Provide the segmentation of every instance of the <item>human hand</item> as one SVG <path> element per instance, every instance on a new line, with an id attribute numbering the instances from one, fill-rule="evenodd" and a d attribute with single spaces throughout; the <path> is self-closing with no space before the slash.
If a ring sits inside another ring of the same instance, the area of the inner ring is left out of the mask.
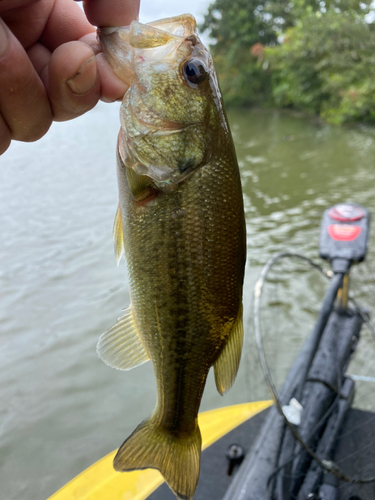
<path id="1" fill-rule="evenodd" d="M 85 14 L 73 0 L 1 0 L 0 5 L 0 155 L 9 147 L 11 140 L 34 141 L 42 137 L 48 130 L 52 122 L 69 120 L 78 116 L 93 108 L 99 99 L 110 102 L 122 97 L 127 89 L 126 85 L 115 75 L 101 52 L 96 37 L 95 26 L 114 26 L 127 25 L 138 16 L 140 0 L 87 0 L 83 1 Z"/>

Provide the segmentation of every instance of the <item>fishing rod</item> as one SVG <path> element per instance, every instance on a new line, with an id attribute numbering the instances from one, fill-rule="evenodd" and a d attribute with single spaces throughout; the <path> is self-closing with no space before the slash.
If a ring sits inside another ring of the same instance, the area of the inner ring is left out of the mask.
<path id="1" fill-rule="evenodd" d="M 351 266 L 365 260 L 369 231 L 370 214 L 363 206 L 347 203 L 336 205 L 326 210 L 322 219 L 320 239 L 320 256 L 331 264 L 332 271 L 324 271 L 322 267 L 303 256 L 290 252 L 284 252 L 273 257 L 263 269 L 254 289 L 254 328 L 261 365 L 275 405 L 270 409 L 258 437 L 238 471 L 223 500 L 301 500 L 312 499 L 337 500 L 340 481 L 363 483 L 375 481 L 374 477 L 362 478 L 346 476 L 332 460 L 336 440 L 345 417 L 354 397 L 354 381 L 344 374 L 358 342 L 362 325 L 367 319 L 366 313 L 357 305 L 349 307 L 349 275 Z M 286 258 L 299 259 L 311 265 L 331 280 L 324 297 L 318 318 L 303 347 L 292 366 L 279 394 L 274 385 L 263 347 L 260 319 L 260 301 L 267 276 L 275 264 Z"/>

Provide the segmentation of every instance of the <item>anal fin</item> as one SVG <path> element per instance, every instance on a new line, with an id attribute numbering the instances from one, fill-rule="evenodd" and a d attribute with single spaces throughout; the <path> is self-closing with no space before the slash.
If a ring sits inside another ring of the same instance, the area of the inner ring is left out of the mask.
<path id="1" fill-rule="evenodd" d="M 118 266 L 121 258 L 124 253 L 124 246 L 123 233 L 122 218 L 120 206 L 119 204 L 118 206 L 115 217 L 113 229 L 113 238 L 115 251 L 116 262 Z"/>
<path id="2" fill-rule="evenodd" d="M 110 328 L 100 336 L 97 346 L 97 352 L 100 358 L 108 365 L 114 368 L 122 370 L 129 370 L 148 361 L 150 359 L 148 354 L 145 349 L 138 332 L 133 316 L 131 306 L 128 306 L 124 315 Z"/>
<path id="3" fill-rule="evenodd" d="M 228 339 L 222 351 L 214 364 L 215 381 L 218 392 L 222 395 L 226 393 L 230 389 L 233 384 L 237 374 L 239 366 L 243 343 L 243 323 L 242 318 L 243 308 L 241 303 L 237 317 L 234 323 Z"/>

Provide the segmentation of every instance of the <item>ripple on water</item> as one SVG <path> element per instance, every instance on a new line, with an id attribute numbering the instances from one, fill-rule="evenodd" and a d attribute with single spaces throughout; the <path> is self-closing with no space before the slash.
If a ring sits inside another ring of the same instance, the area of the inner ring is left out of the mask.
<path id="1" fill-rule="evenodd" d="M 113 253 L 111 231 L 117 203 L 115 164 L 115 146 L 118 129 L 118 106 L 101 105 L 89 114 L 67 124 L 54 124 L 48 136 L 34 144 L 15 143 L 0 160 L 0 203 L 2 244 L 0 248 L 0 328 L 2 343 L 0 354 L 0 399 L 9 403 L 0 407 L 0 480 L 3 498 L 9 500 L 46 498 L 77 473 L 116 447 L 152 409 L 155 401 L 155 383 L 151 365 L 147 364 L 125 373 L 110 369 L 97 358 L 95 347 L 99 335 L 116 320 L 129 300 L 125 267 L 123 263 L 117 269 Z M 317 259 L 320 219 L 324 208 L 338 201 L 355 201 L 364 204 L 375 214 L 375 168 L 375 132 L 368 128 L 335 128 L 302 116 L 270 111 L 243 111 L 229 113 L 242 176 L 247 223 L 248 251 L 244 293 L 246 345 L 238 378 L 232 390 L 223 399 L 218 395 L 210 374 L 201 410 L 269 397 L 260 369 L 251 328 L 252 290 L 261 268 L 269 257 L 282 250 L 291 249 Z M 266 351 L 276 382 L 280 384 L 317 314 L 325 283 L 321 277 L 294 262 L 283 262 L 271 275 L 264 302 L 263 315 Z M 368 262 L 353 270 L 353 292 L 374 313 L 374 231 L 372 231 Z M 351 369 L 353 373 L 375 376 L 374 343 L 369 333 L 365 332 Z M 362 383 L 356 403 L 364 405 L 373 398 L 373 388 Z"/>

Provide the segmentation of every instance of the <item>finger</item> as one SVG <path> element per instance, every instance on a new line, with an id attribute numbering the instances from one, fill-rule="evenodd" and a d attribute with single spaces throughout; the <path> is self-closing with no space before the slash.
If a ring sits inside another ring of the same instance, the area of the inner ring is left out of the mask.
<path id="1" fill-rule="evenodd" d="M 140 0 L 84 0 L 83 4 L 86 15 L 91 24 L 98 26 L 120 26 L 129 25 L 134 19 L 138 19 Z M 101 83 L 101 99 L 107 102 L 111 102 L 115 100 L 121 99 L 128 88 L 126 84 L 119 79 L 114 73 L 103 54 L 99 53 L 94 47 L 94 49 L 97 54 L 97 62 Z M 102 50 L 97 45 L 99 51 Z"/>
<path id="2" fill-rule="evenodd" d="M 4 120 L 0 114 L 0 155 L 2 155 L 8 148 L 11 142 L 11 132 L 9 128 Z"/>
<path id="3" fill-rule="evenodd" d="M 54 0 L 43 0 L 21 8 L 13 9 L 3 13 L 1 17 L 15 36 L 20 42 L 22 46 L 26 49 L 38 41 L 42 34 L 45 26 L 50 16 L 54 4 Z M 4 0 L 0 0 L 0 5 L 2 5 Z"/>
<path id="4" fill-rule="evenodd" d="M 48 98 L 43 84 L 23 48 L 1 19 L 0 20 L 0 112 L 11 132 L 12 138 L 23 141 L 33 141 L 38 139 L 46 133 L 52 121 L 52 116 Z"/>
<path id="5" fill-rule="evenodd" d="M 27 50 L 27 54 L 36 71 L 38 75 L 42 75 L 43 72 L 48 65 L 51 57 L 51 52 L 43 45 L 39 43 L 36 43 Z"/>
<path id="6" fill-rule="evenodd" d="M 21 7 L 27 6 L 31 4 L 35 3 L 39 0 L 2 0 L 0 4 L 0 13 L 5 12 L 11 10 L 17 9 Z"/>
<path id="7" fill-rule="evenodd" d="M 87 18 L 92 25 L 97 26 L 128 26 L 133 20 L 138 19 L 140 0 L 84 0 L 83 2 L 84 8 Z"/>
<path id="8" fill-rule="evenodd" d="M 98 69 L 100 77 L 101 85 L 101 99 L 105 102 L 113 102 L 117 100 L 122 99 L 125 93 L 129 87 L 119 78 L 115 75 L 110 65 L 102 52 L 96 56 Z"/>
<path id="9" fill-rule="evenodd" d="M 101 100 L 108 102 L 112 102 L 122 98 L 129 87 L 119 78 L 115 75 L 110 65 L 101 51 L 101 49 L 95 33 L 84 36 L 80 41 L 90 45 L 96 55 L 96 60 L 101 86 Z"/>
<path id="10" fill-rule="evenodd" d="M 72 41 L 76 41 L 85 35 L 89 33 L 95 32 L 95 28 L 89 23 L 83 11 L 76 3 L 71 0 L 55 0 L 53 8 L 47 22 L 43 33 L 40 39 L 41 42 L 46 45 L 49 50 L 53 51 L 62 44 Z"/>
<path id="11" fill-rule="evenodd" d="M 55 121 L 65 121 L 81 115 L 95 106 L 100 96 L 100 80 L 98 75 L 96 61 L 94 53 L 90 47 L 84 43 L 79 41 L 74 41 L 62 45 L 55 50 L 51 57 L 48 67 L 48 78 L 46 70 L 42 75 L 43 80 L 48 90 Z"/>

